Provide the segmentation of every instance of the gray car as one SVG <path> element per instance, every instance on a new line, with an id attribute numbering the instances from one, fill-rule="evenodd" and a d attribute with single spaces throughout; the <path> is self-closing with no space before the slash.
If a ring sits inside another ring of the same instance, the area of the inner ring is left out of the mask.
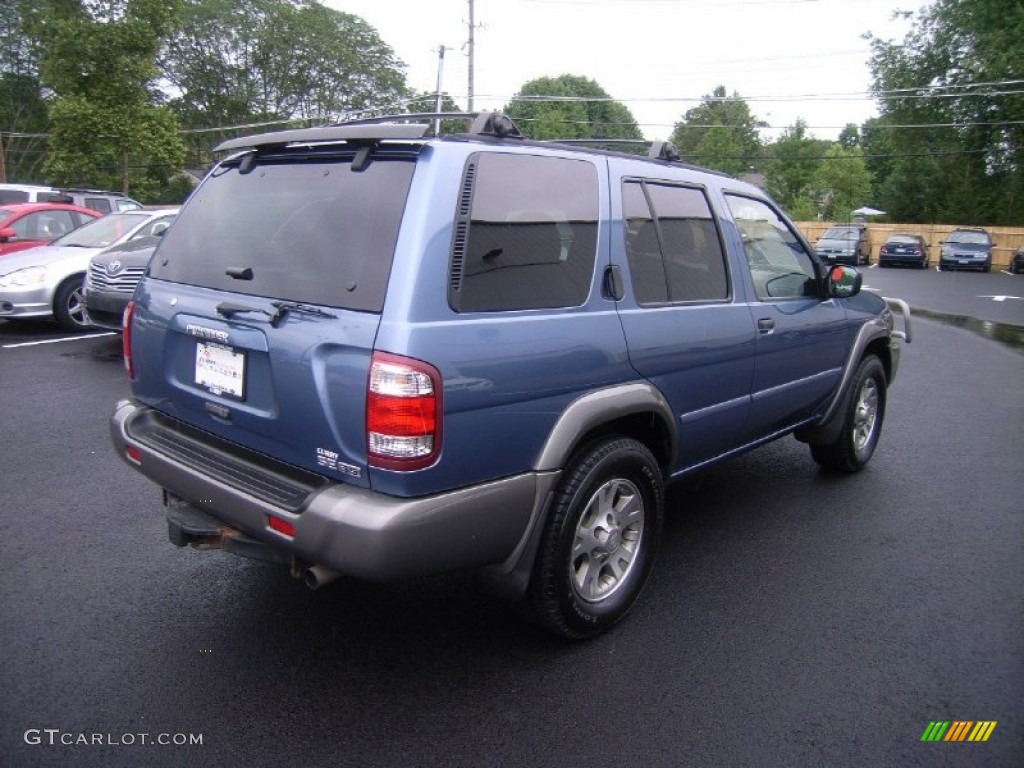
<path id="1" fill-rule="evenodd" d="M 870 264 L 870 245 L 867 229 L 862 225 L 851 224 L 831 226 L 817 242 L 815 248 L 816 255 L 826 263 L 835 264 L 847 264 L 853 266 L 861 264 Z"/>
<path id="2" fill-rule="evenodd" d="M 153 253 L 161 239 L 162 231 L 158 234 L 133 239 L 108 248 L 92 258 L 83 285 L 83 294 L 88 322 L 95 326 L 112 330 L 121 331 L 123 313 L 148 265 Z"/>
<path id="3" fill-rule="evenodd" d="M 82 296 L 82 285 L 91 257 L 105 248 L 135 238 L 147 236 L 166 225 L 177 213 L 178 207 L 158 210 L 143 210 L 109 214 L 72 231 L 50 244 L 3 257 L 0 261 L 0 318 L 14 320 L 25 318 L 54 318 L 65 330 L 74 331 L 89 328 Z"/>

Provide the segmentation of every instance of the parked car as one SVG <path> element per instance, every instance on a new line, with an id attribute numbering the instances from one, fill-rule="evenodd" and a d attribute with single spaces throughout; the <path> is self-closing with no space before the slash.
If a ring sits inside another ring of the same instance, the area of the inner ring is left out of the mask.
<path id="1" fill-rule="evenodd" d="M 921 236 L 912 234 L 892 234 L 880 248 L 878 263 L 880 267 L 886 267 L 894 265 L 909 265 L 927 269 L 929 263 L 927 245 Z"/>
<path id="2" fill-rule="evenodd" d="M 1009 265 L 1009 271 L 1014 274 L 1024 273 L 1024 245 L 1020 245 L 1015 251 L 1011 258 Z"/>
<path id="3" fill-rule="evenodd" d="M 83 283 L 83 297 L 88 323 L 95 326 L 121 332 L 123 313 L 157 246 L 160 242 L 163 231 L 171 224 L 167 221 L 154 226 L 154 233 L 149 236 L 135 238 L 108 248 L 92 257 Z M 163 229 L 157 230 L 164 223 Z"/>
<path id="4" fill-rule="evenodd" d="M 82 296 L 82 283 L 91 257 L 110 245 L 149 235 L 176 215 L 176 209 L 144 210 L 110 214 L 94 220 L 47 245 L 0 258 L 0 319 L 43 318 L 52 317 L 66 330 L 79 330 L 88 327 Z"/>
<path id="5" fill-rule="evenodd" d="M 868 231 L 864 225 L 860 224 L 831 226 L 816 243 L 815 252 L 819 258 L 828 263 L 856 265 L 861 264 L 870 264 L 870 247 Z"/>
<path id="6" fill-rule="evenodd" d="M 72 205 L 48 203 L 21 203 L 0 206 L 0 256 L 2 256 L 47 244 L 59 237 L 102 215 L 94 210 Z"/>
<path id="7" fill-rule="evenodd" d="M 481 113 L 464 136 L 426 137 L 427 125 L 368 121 L 231 139 L 216 149 L 230 153 L 205 179 L 164 236 L 125 313 L 123 343 L 132 396 L 116 404 L 110 431 L 119 456 L 163 489 L 171 541 L 288 563 L 314 587 L 342 574 L 387 581 L 472 567 L 495 592 L 522 603 L 539 623 L 563 637 L 587 638 L 612 626 L 635 604 L 652 566 L 661 530 L 666 483 L 782 436 L 794 433 L 828 471 L 855 472 L 867 465 L 878 442 L 903 338 L 887 301 L 862 287 L 856 268 L 822 265 L 780 207 L 753 185 L 675 162 L 662 143 L 646 158 L 565 144 L 526 141 L 504 114 Z"/>
<path id="8" fill-rule="evenodd" d="M 103 214 L 113 212 L 143 209 L 142 204 L 121 193 L 101 190 L 76 188 L 57 188 L 44 186 L 15 184 L 0 184 L 0 204 L 24 202 L 52 202 L 70 204 L 88 208 Z"/>
<path id="9" fill-rule="evenodd" d="M 975 268 L 980 269 L 984 272 L 989 272 L 991 268 L 993 243 L 989 234 L 986 230 L 979 228 L 957 228 L 952 231 L 942 243 L 939 266 L 940 270 L 950 270 L 966 268 Z"/>

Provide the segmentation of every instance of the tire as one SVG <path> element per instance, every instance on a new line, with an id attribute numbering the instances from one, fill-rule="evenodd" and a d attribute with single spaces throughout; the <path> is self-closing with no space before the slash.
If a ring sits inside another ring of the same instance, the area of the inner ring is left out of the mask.
<path id="1" fill-rule="evenodd" d="M 863 469 L 871 459 L 879 439 L 884 418 L 886 401 L 886 376 L 881 362 L 875 355 L 869 355 L 862 360 L 851 383 L 850 396 L 844 407 L 843 422 L 839 437 L 833 444 L 811 444 L 812 458 L 825 470 L 843 473 L 854 473 Z"/>
<path id="2" fill-rule="evenodd" d="M 80 276 L 68 280 L 59 287 L 56 293 L 54 301 L 54 316 L 57 322 L 64 330 L 72 332 L 85 330 L 91 327 L 86 319 L 84 299 L 82 293 L 84 278 Z"/>
<path id="3" fill-rule="evenodd" d="M 647 447 L 634 439 L 612 436 L 588 445 L 574 457 L 564 474 L 546 522 L 524 606 L 534 621 L 565 639 L 586 639 L 604 632 L 626 615 L 640 594 L 653 565 L 662 524 L 664 500 L 663 478 L 659 465 Z"/>

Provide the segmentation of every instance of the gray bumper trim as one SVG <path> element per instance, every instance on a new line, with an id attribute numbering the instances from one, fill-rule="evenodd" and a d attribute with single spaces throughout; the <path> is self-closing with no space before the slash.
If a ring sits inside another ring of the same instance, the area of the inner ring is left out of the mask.
<path id="1" fill-rule="evenodd" d="M 537 504 L 537 476 L 530 473 L 428 497 L 409 499 L 396 498 L 341 484 L 333 484 L 312 493 L 301 510 L 294 514 L 219 480 L 210 477 L 132 438 L 130 423 L 150 409 L 131 400 L 118 401 L 110 422 L 112 442 L 121 457 L 153 481 L 201 510 L 304 561 L 368 580 L 384 581 L 503 563 L 516 551 L 527 532 Z M 269 528 L 269 515 L 294 524 L 294 538 Z M 127 458 L 126 449 L 132 446 L 141 457 L 139 464 Z"/>

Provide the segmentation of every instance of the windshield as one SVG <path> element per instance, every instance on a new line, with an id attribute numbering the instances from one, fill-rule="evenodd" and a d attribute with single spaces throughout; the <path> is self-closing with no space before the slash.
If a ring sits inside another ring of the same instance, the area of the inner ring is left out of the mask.
<path id="1" fill-rule="evenodd" d="M 906 235 L 896 235 L 889 238 L 887 242 L 890 244 L 919 244 L 917 237 Z"/>
<path id="2" fill-rule="evenodd" d="M 948 242 L 956 243 L 988 245 L 989 241 L 988 235 L 983 232 L 975 232 L 961 231 L 951 233 L 948 238 Z"/>
<path id="3" fill-rule="evenodd" d="M 823 239 L 857 239 L 859 236 L 860 228 L 852 227 L 832 227 L 827 230 L 823 236 Z"/>
<path id="4" fill-rule="evenodd" d="M 106 247 L 127 236 L 130 232 L 150 218 L 150 213 L 131 213 L 112 214 L 96 219 L 56 240 L 52 244 L 56 246 L 63 246 L 97 248 Z"/>

